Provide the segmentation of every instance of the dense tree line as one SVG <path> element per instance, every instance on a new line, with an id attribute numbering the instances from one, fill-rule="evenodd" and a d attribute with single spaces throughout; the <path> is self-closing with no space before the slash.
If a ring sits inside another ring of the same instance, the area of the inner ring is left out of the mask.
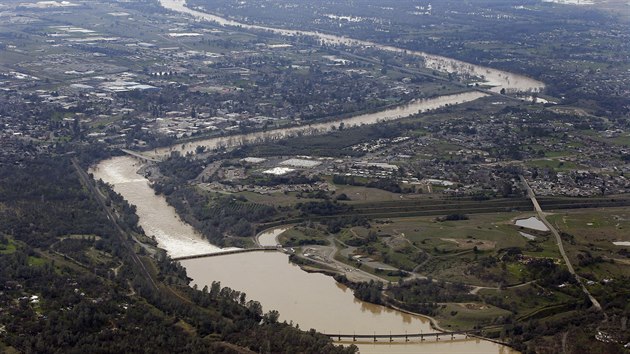
<path id="1" fill-rule="evenodd" d="M 42 157 L 28 162 L 27 166 L 0 169 L 0 202 L 5 207 L 0 211 L 3 221 L 0 225 L 0 233 L 20 235 L 21 240 L 35 247 L 45 247 L 55 242 L 58 237 L 70 234 L 111 234 L 112 226 L 104 216 L 92 212 L 97 206 L 96 202 L 87 196 L 81 186 L 72 167 L 67 158 L 58 158 Z"/>
<path id="2" fill-rule="evenodd" d="M 171 193 L 165 194 L 168 189 L 158 182 L 156 186 L 156 192 L 163 191 L 169 203 L 174 206 L 178 213 L 186 221 L 198 230 L 212 243 L 221 246 L 225 245 L 226 237 L 230 235 L 242 237 L 253 236 L 254 227 L 255 223 L 271 221 L 278 213 L 276 208 L 268 205 L 248 202 L 246 199 L 229 196 L 212 196 L 202 193 L 189 185 L 183 185 L 176 189 L 171 189 Z"/>
<path id="3" fill-rule="evenodd" d="M 130 240 L 120 237 L 105 213 L 82 186 L 66 158 L 49 157 L 34 160 L 18 168 L 0 170 L 0 215 L 3 221 L 0 226 L 0 326 L 0 351 L 15 349 L 27 353 L 106 353 L 115 352 L 138 353 L 233 353 L 248 350 L 265 353 L 289 352 L 352 353 L 356 349 L 333 346 L 329 338 L 314 332 L 301 332 L 289 324 L 277 322 L 278 312 L 263 313 L 260 304 L 247 298 L 245 294 L 213 283 L 211 287 L 200 290 L 190 287 L 184 269 L 160 251 L 153 257 L 139 256 L 143 263 L 155 265 L 157 288 L 139 269 L 132 259 L 132 251 L 121 244 Z M 135 211 L 110 191 L 108 208 L 114 208 L 121 219 L 122 229 L 141 231 L 136 225 L 126 225 L 136 219 L 121 216 Z"/>
<path id="4" fill-rule="evenodd" d="M 302 215 L 306 215 L 327 216 L 334 215 L 342 213 L 346 213 L 352 210 L 352 206 L 336 202 L 337 201 L 324 200 L 326 201 L 311 201 L 302 203 L 298 203 L 294 206 L 304 214 Z"/>
<path id="5" fill-rule="evenodd" d="M 169 158 L 159 163 L 160 172 L 166 176 L 174 180 L 175 183 L 184 183 L 195 178 L 203 171 L 204 163 L 202 160 L 183 156 L 178 152 L 173 152 Z"/>
<path id="6" fill-rule="evenodd" d="M 459 283 L 449 283 L 442 281 L 437 282 L 430 278 L 426 279 L 416 279 L 399 284 L 387 291 L 387 295 L 399 306 L 408 310 L 428 315 L 436 315 L 437 303 L 452 302 L 464 302 L 479 301 L 479 297 L 469 293 L 471 289 L 469 286 Z"/>

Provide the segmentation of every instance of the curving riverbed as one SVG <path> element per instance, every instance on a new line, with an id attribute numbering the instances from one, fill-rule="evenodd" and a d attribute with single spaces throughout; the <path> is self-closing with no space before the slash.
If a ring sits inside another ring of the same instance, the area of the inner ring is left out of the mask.
<path id="1" fill-rule="evenodd" d="M 372 124 L 399 119 L 451 105 L 455 105 L 473 101 L 488 95 L 477 91 L 471 91 L 457 94 L 446 95 L 428 99 L 415 100 L 408 104 L 372 113 L 358 115 L 353 117 L 320 123 L 278 129 L 262 132 L 258 132 L 205 139 L 158 149 L 144 153 L 156 157 L 168 155 L 171 151 L 178 151 L 182 153 L 194 153 L 197 147 L 202 146 L 208 149 L 214 149 L 220 147 L 233 147 L 243 145 L 248 143 L 282 139 L 302 133 L 306 134 L 327 132 L 337 127 L 342 123 L 347 127 Z"/>
<path id="2" fill-rule="evenodd" d="M 496 69 L 473 64 L 450 58 L 431 54 L 419 51 L 414 51 L 396 47 L 384 45 L 372 42 L 318 32 L 276 28 L 257 25 L 252 25 L 231 20 L 212 14 L 195 10 L 186 6 L 185 0 L 158 0 L 162 6 L 170 10 L 191 16 L 197 19 L 213 22 L 223 26 L 239 27 L 245 29 L 266 31 L 285 36 L 305 35 L 317 38 L 324 44 L 340 44 L 352 46 L 374 47 L 386 51 L 423 57 L 427 68 L 446 73 L 456 73 L 461 75 L 480 78 L 488 85 L 492 86 L 492 91 L 497 93 L 504 89 L 509 92 L 519 91 L 524 92 L 538 92 L 544 89 L 544 83 L 524 76 Z"/>
<path id="3" fill-rule="evenodd" d="M 254 252 L 182 261 L 193 282 L 201 287 L 214 281 L 246 293 L 250 299 L 260 301 L 265 311 L 276 309 L 281 313 L 281 319 L 299 324 L 302 329 L 312 329 L 333 334 L 338 332 L 365 334 L 375 333 L 384 334 L 391 332 L 395 334 L 427 332 L 433 332 L 426 318 L 407 314 L 380 306 L 363 302 L 354 298 L 351 291 L 328 276 L 305 272 L 288 261 L 288 256 L 281 253 Z M 107 182 L 130 203 L 136 206 L 141 225 L 148 236 L 154 236 L 162 247 L 173 257 L 224 251 L 207 242 L 189 225 L 183 222 L 162 195 L 155 194 L 146 178 L 136 173 L 142 165 L 133 157 L 115 157 L 103 161 L 89 171 L 97 178 Z M 516 353 L 509 348 L 488 341 L 458 338 L 454 340 L 428 341 L 423 343 L 391 344 L 358 344 L 362 353 L 493 353 Z"/>
<path id="4" fill-rule="evenodd" d="M 189 275 L 198 286 L 208 285 L 213 281 L 221 281 L 222 285 L 246 292 L 249 298 L 260 301 L 265 311 L 276 309 L 281 313 L 281 319 L 299 324 L 302 329 L 314 328 L 322 332 L 371 334 L 434 332 L 426 318 L 409 314 L 356 300 L 349 289 L 325 275 L 307 273 L 290 263 L 285 254 L 254 252 L 250 253 L 183 261 Z M 202 239 L 201 235 L 179 218 L 175 210 L 167 204 L 163 196 L 155 194 L 147 179 L 136 173 L 142 165 L 133 157 L 116 157 L 101 162 L 89 171 L 97 178 L 107 182 L 130 203 L 136 206 L 141 225 L 148 236 L 155 237 L 159 245 L 173 257 L 225 251 Z M 193 152 L 198 145 L 213 149 L 222 146 L 235 146 L 267 139 L 279 139 L 289 136 L 312 131 L 325 132 L 342 122 L 347 126 L 376 123 L 405 117 L 448 105 L 472 101 L 487 95 L 481 92 L 474 91 L 415 101 L 408 105 L 337 121 L 227 137 L 209 139 L 155 150 L 151 154 L 163 157 L 172 151 Z M 507 347 L 483 340 L 461 338 L 456 340 L 428 341 L 423 343 L 367 344 L 358 345 L 362 353 L 516 353 Z M 521 76 L 424 53 L 406 52 L 423 56 L 428 66 L 441 71 L 449 72 L 466 70 L 495 84 L 495 91 L 503 88 L 526 91 L 537 91 L 544 87 L 543 83 Z M 402 49 L 320 33 L 277 29 L 242 24 L 190 9 L 181 0 L 160 0 L 161 4 L 169 9 L 229 26 L 240 26 L 244 28 L 269 30 L 284 35 L 304 34 L 318 37 L 321 41 L 354 45 L 375 46 L 381 49 L 398 52 Z M 264 243 L 273 243 L 272 239 L 265 239 Z"/>

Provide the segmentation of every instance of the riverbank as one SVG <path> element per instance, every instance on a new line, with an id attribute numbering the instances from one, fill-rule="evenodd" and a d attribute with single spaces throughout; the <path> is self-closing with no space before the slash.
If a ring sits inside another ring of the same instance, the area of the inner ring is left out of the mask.
<path id="1" fill-rule="evenodd" d="M 539 92 L 543 90 L 545 86 L 542 82 L 520 75 L 469 63 L 454 59 L 419 51 L 415 51 L 342 36 L 314 31 L 306 31 L 295 29 L 285 29 L 266 26 L 253 25 L 232 20 L 212 14 L 195 10 L 188 7 L 185 0 L 160 0 L 160 5 L 169 10 L 190 16 L 198 20 L 210 21 L 222 26 L 237 27 L 242 29 L 269 32 L 280 35 L 292 37 L 297 36 L 308 36 L 318 39 L 321 44 L 334 45 L 343 45 L 355 47 L 373 47 L 385 51 L 416 56 L 423 58 L 426 67 L 440 72 L 482 78 L 484 84 L 492 86 L 492 91 L 498 93 L 504 91 Z"/>
<path id="2" fill-rule="evenodd" d="M 189 153 L 195 154 L 200 146 L 207 150 L 236 147 L 252 143 L 278 140 L 303 134 L 323 134 L 335 130 L 341 125 L 349 127 L 374 124 L 406 118 L 418 114 L 444 107 L 461 104 L 474 101 L 489 95 L 475 91 L 470 91 L 464 93 L 441 96 L 429 99 L 416 100 L 409 104 L 368 114 L 360 114 L 348 118 L 306 125 L 294 126 L 271 130 L 198 140 L 183 144 L 175 144 L 169 147 L 155 149 L 151 151 L 146 151 L 144 154 L 153 158 L 168 156 L 172 151 L 177 151 L 184 155 Z"/>

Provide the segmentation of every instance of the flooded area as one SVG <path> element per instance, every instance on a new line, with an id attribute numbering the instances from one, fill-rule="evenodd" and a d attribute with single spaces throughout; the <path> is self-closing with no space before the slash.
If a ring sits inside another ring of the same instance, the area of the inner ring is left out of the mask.
<path id="1" fill-rule="evenodd" d="M 519 234 L 529 240 L 535 240 L 536 238 L 536 236 L 523 232 L 519 232 Z"/>
<path id="2" fill-rule="evenodd" d="M 518 352 L 513 350 L 509 347 L 501 346 L 491 342 L 480 340 L 453 341 L 447 340 L 442 340 L 436 343 L 434 339 L 426 341 L 421 344 L 403 344 L 399 343 L 385 344 L 359 344 L 358 346 L 361 354 L 379 354 L 383 353 L 392 354 L 416 354 L 420 353 L 425 354 L 489 354 L 493 353 L 500 354 L 517 354 Z"/>
<path id="3" fill-rule="evenodd" d="M 321 332 L 371 334 L 434 332 L 426 318 L 407 314 L 380 306 L 363 302 L 354 298 L 351 290 L 325 275 L 305 272 L 289 262 L 287 254 L 272 252 L 252 252 L 182 261 L 194 283 L 202 287 L 216 281 L 247 294 L 249 299 L 260 301 L 266 311 L 274 309 L 280 311 L 282 320 L 299 324 L 302 329 L 314 328 Z M 172 257 L 219 252 L 223 250 L 207 242 L 189 225 L 181 220 L 163 196 L 155 194 L 147 179 L 136 173 L 141 166 L 137 159 L 130 157 L 115 157 L 102 162 L 89 170 L 97 178 L 108 183 L 130 203 L 136 206 L 140 225 L 149 236 L 154 236 L 160 245 Z M 453 341 L 444 339 L 439 342 L 430 342 L 386 345 L 360 344 L 361 353 L 515 353 L 508 348 L 488 341 L 472 339 L 466 340 L 461 336 Z M 264 243 L 275 241 L 274 231 L 263 238 Z"/>
<path id="4" fill-rule="evenodd" d="M 526 228 L 534 230 L 543 231 L 549 231 L 548 227 L 539 219 L 536 217 L 529 217 L 531 218 L 523 219 L 519 219 L 515 221 L 515 225 Z"/>
<path id="5" fill-rule="evenodd" d="M 323 44 L 335 45 L 340 44 L 351 46 L 374 47 L 388 52 L 401 53 L 422 57 L 427 68 L 446 73 L 455 73 L 472 78 L 482 78 L 483 84 L 492 86 L 491 90 L 498 93 L 504 88 L 509 92 L 515 91 L 526 92 L 538 92 L 545 88 L 545 83 L 524 76 L 482 66 L 468 63 L 458 60 L 437 55 L 369 42 L 342 36 L 338 36 L 314 31 L 306 31 L 276 28 L 256 25 L 251 25 L 231 20 L 205 12 L 198 11 L 187 7 L 185 0 L 159 0 L 162 6 L 170 10 L 189 15 L 195 18 L 217 23 L 222 26 L 239 27 L 245 29 L 266 31 L 285 36 L 295 36 L 299 35 L 315 37 Z"/>
<path id="6" fill-rule="evenodd" d="M 590 0 L 541 0 L 544 2 L 550 2 L 559 4 L 570 5 L 594 5 L 594 1 Z"/>
<path id="7" fill-rule="evenodd" d="M 249 299 L 260 301 L 266 311 L 274 309 L 280 311 L 282 320 L 299 324 L 302 329 L 314 328 L 321 332 L 354 334 L 394 334 L 435 332 L 430 326 L 428 319 L 360 301 L 354 298 L 351 290 L 325 275 L 305 272 L 298 267 L 289 263 L 287 255 L 273 252 L 253 252 L 182 261 L 194 283 L 202 287 L 216 281 L 247 294 Z M 140 225 L 148 236 L 155 237 L 160 247 L 166 250 L 171 257 L 177 257 L 226 251 L 209 243 L 189 225 L 181 220 L 174 209 L 168 205 L 164 196 L 155 194 L 147 179 L 137 173 L 141 166 L 140 162 L 132 157 L 117 157 L 103 161 L 89 171 L 97 178 L 107 182 L 131 204 L 136 206 Z M 236 146 L 253 142 L 279 139 L 303 133 L 324 133 L 343 123 L 347 127 L 364 124 L 374 124 L 384 121 L 398 119 L 441 107 L 472 101 L 488 95 L 478 91 L 461 93 L 414 101 L 410 104 L 373 113 L 359 115 L 345 119 L 303 126 L 298 126 L 271 131 L 208 139 L 154 150 L 151 154 L 162 157 L 173 151 L 194 152 L 199 145 L 209 149 Z M 459 337 L 447 341 L 375 346 L 371 344 L 360 345 L 361 352 L 399 353 L 514 353 L 509 348 L 487 341 Z M 262 246 L 275 246 L 277 237 L 284 229 L 275 229 L 270 232 L 259 235 L 258 240 Z M 201 14 L 183 7 L 183 1 L 163 0 L 163 3 L 179 4 L 186 12 L 195 16 Z M 342 37 L 320 35 L 328 40 L 350 41 Z M 235 25 L 228 20 L 226 25 Z"/>
<path id="8" fill-rule="evenodd" d="M 155 237 L 160 247 L 166 250 L 171 257 L 175 257 L 220 252 L 228 249 L 222 249 L 213 245 L 208 242 L 188 224 L 181 220 L 172 206 L 168 205 L 165 198 L 161 195 L 156 195 L 150 185 L 148 180 L 135 172 L 143 165 L 138 160 L 132 157 L 116 157 L 104 161 L 90 170 L 96 180 L 100 179 L 112 185 L 114 190 L 119 193 L 131 204 L 136 206 L 136 212 L 139 217 L 139 223 L 147 235 Z"/>
<path id="9" fill-rule="evenodd" d="M 382 306 L 366 303 L 356 299 L 351 290 L 335 281 L 332 277 L 317 273 L 306 273 L 297 266 L 290 263 L 287 255 L 279 252 L 254 252 L 201 259 L 186 260 L 181 262 L 186 268 L 188 275 L 199 288 L 209 284 L 213 281 L 220 281 L 222 285 L 247 293 L 248 298 L 261 302 L 264 311 L 275 310 L 280 311 L 280 320 L 292 321 L 305 330 L 313 328 L 326 333 L 349 333 L 365 334 L 380 333 L 408 333 L 433 332 L 427 319 L 402 313 Z"/>
<path id="10" fill-rule="evenodd" d="M 273 247 L 279 245 L 277 240 L 278 236 L 290 228 L 286 227 L 282 227 L 280 228 L 275 228 L 270 230 L 266 230 L 258 235 L 257 236 L 257 242 L 260 246 L 265 247 Z"/>
<path id="11" fill-rule="evenodd" d="M 326 122 L 279 129 L 263 132 L 259 132 L 206 139 L 149 151 L 143 154 L 154 156 L 164 156 L 173 151 L 179 151 L 183 153 L 194 153 L 198 146 L 203 146 L 210 150 L 220 147 L 233 147 L 243 145 L 248 143 L 282 139 L 302 133 L 304 134 L 323 133 L 333 130 L 333 125 L 336 129 L 342 122 L 347 127 L 371 124 L 408 117 L 412 115 L 447 106 L 473 101 L 488 95 L 477 91 L 472 91 L 458 94 L 441 96 L 434 98 L 413 101 L 409 104 L 373 113 L 357 115 L 349 118 Z"/>
<path id="12" fill-rule="evenodd" d="M 354 298 L 351 290 L 335 281 L 331 277 L 317 273 L 306 273 L 297 266 L 289 263 L 287 255 L 281 253 L 255 252 L 200 259 L 181 261 L 187 270 L 188 275 L 199 288 L 210 284 L 214 281 L 220 281 L 222 285 L 245 292 L 247 297 L 261 302 L 264 311 L 279 310 L 281 320 L 291 321 L 304 330 L 313 329 L 330 334 L 378 334 L 431 333 L 435 332 L 426 318 L 407 314 L 381 306 L 367 303 Z M 362 353 L 516 353 L 510 349 L 491 342 L 472 339 L 465 340 L 462 335 L 451 341 L 449 337 L 436 342 L 434 336 L 422 343 L 396 344 L 359 344 Z M 380 339 L 383 343 L 389 339 Z"/>
<path id="13" fill-rule="evenodd" d="M 330 45 L 339 44 L 351 46 L 374 47 L 388 52 L 402 53 L 422 57 L 425 61 L 425 67 L 445 73 L 455 73 L 465 76 L 481 78 L 484 84 L 492 86 L 491 90 L 498 93 L 504 88 L 509 92 L 516 91 L 524 92 L 528 91 L 535 92 L 541 91 L 546 86 L 541 82 L 524 76 L 495 69 L 472 64 L 446 57 L 390 46 L 382 45 L 372 42 L 318 32 L 276 28 L 257 25 L 252 25 L 231 20 L 205 12 L 197 11 L 186 6 L 185 0 L 159 0 L 160 4 L 167 9 L 192 16 L 197 19 L 213 22 L 223 26 L 239 27 L 244 29 L 264 31 L 286 36 L 294 36 L 298 35 L 316 37 L 321 43 Z"/>

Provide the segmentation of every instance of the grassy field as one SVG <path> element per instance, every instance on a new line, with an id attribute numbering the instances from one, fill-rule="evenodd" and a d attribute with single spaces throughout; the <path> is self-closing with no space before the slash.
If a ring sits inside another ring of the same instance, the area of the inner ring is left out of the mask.
<path id="1" fill-rule="evenodd" d="M 449 303 L 443 304 L 438 313 L 435 317 L 443 328 L 454 330 L 462 330 L 471 329 L 475 326 L 485 326 L 494 324 L 498 320 L 505 318 L 511 314 L 509 311 L 490 305 L 482 303 L 474 303 Z"/>
<path id="2" fill-rule="evenodd" d="M 14 253 L 16 251 L 16 247 L 15 243 L 12 239 L 8 239 L 8 243 L 6 244 L 0 244 L 0 254 L 5 255 Z"/>
<path id="3" fill-rule="evenodd" d="M 279 243 L 285 246 L 289 247 L 309 244 L 313 244 L 321 242 L 327 244 L 329 242 L 326 240 L 327 234 L 326 232 L 320 229 L 300 226 L 296 226 L 287 230 L 279 235 L 278 239 Z"/>
<path id="4" fill-rule="evenodd" d="M 537 311 L 549 307 L 555 306 L 576 300 L 575 298 L 565 293 L 558 291 L 551 291 L 548 289 L 542 288 L 536 285 L 528 285 L 520 287 L 500 290 L 490 289 L 481 289 L 478 294 L 486 301 L 494 304 L 501 303 L 502 307 L 509 308 L 518 317 L 529 316 Z"/>
<path id="5" fill-rule="evenodd" d="M 28 259 L 28 265 L 31 266 L 43 266 L 46 262 L 47 261 L 42 258 L 31 256 L 29 256 Z"/>
<path id="6" fill-rule="evenodd" d="M 341 185 L 336 185 L 336 195 L 345 194 L 350 198 L 349 205 L 358 202 L 370 202 L 395 201 L 405 199 L 414 199 L 421 198 L 424 196 L 415 194 L 411 195 L 404 195 L 402 194 L 389 192 L 381 189 L 371 188 L 359 186 Z"/>
<path id="7" fill-rule="evenodd" d="M 429 250 L 436 249 L 440 252 L 456 252 L 473 248 L 468 245 L 472 243 L 482 250 L 499 249 L 507 247 L 525 247 L 528 241 L 518 233 L 519 228 L 513 226 L 513 220 L 529 216 L 529 214 L 517 213 L 499 213 L 495 214 L 479 214 L 469 215 L 469 220 L 449 221 L 438 222 L 435 217 L 418 217 L 391 219 L 391 223 L 375 225 L 378 234 L 402 235 L 417 247 Z M 464 240 L 463 244 L 451 240 Z"/>
<path id="8" fill-rule="evenodd" d="M 548 217 L 549 221 L 560 231 L 571 236 L 565 236 L 565 248 L 577 272 L 597 282 L 607 278 L 612 279 L 630 275 L 630 259 L 628 255 L 630 247 L 613 245 L 613 241 L 630 241 L 630 208 L 608 208 L 606 209 L 597 209 L 565 211 Z"/>
<path id="9" fill-rule="evenodd" d="M 565 211 L 548 217 L 549 221 L 561 230 L 569 233 L 575 236 L 577 242 L 594 243 L 598 243 L 599 246 L 605 246 L 613 241 L 630 241 L 630 209 L 626 208 L 608 208 L 606 209 L 597 209 Z"/>
<path id="10" fill-rule="evenodd" d="M 514 220 L 531 216 L 531 213 L 511 213 L 479 214 L 470 215 L 468 220 L 437 222 L 435 217 L 394 218 L 372 222 L 370 228 L 362 227 L 354 227 L 344 230 L 335 236 L 344 243 L 358 246 L 355 252 L 404 270 L 411 271 L 415 269 L 418 273 L 443 280 L 483 286 L 498 286 L 502 284 L 516 284 L 530 280 L 521 263 L 512 261 L 504 262 L 499 261 L 506 249 L 519 248 L 524 255 L 539 258 L 547 257 L 559 260 L 559 254 L 554 241 L 547 233 L 528 231 L 537 234 L 536 241 L 529 241 L 518 233 L 523 229 L 514 225 Z M 370 233 L 377 236 L 375 240 L 367 241 Z"/>

